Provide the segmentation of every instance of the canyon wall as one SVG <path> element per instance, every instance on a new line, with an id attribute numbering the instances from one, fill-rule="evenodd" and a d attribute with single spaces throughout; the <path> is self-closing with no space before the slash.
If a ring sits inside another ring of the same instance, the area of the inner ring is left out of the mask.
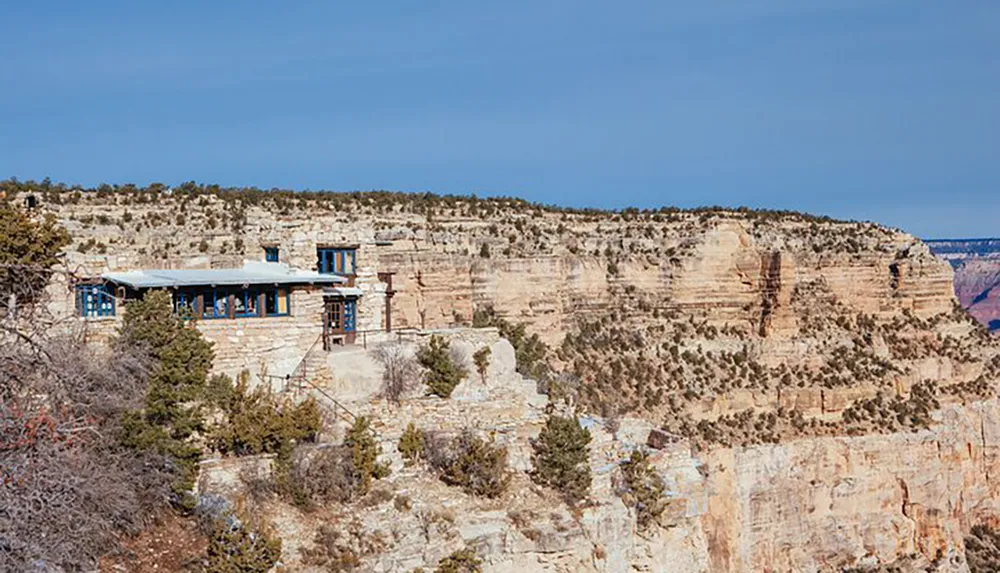
<path id="1" fill-rule="evenodd" d="M 965 571 L 963 539 L 973 525 L 996 520 L 994 479 L 1000 415 L 995 395 L 1000 372 L 1000 344 L 956 305 L 951 267 L 910 234 L 868 223 L 843 222 L 793 213 L 720 209 L 601 212 L 559 210 L 508 199 L 487 200 L 374 193 L 344 195 L 215 190 L 184 186 L 174 189 L 37 190 L 37 212 L 55 215 L 75 238 L 65 257 L 65 278 L 50 287 L 54 308 L 70 313 L 72 280 L 114 269 L 231 267 L 263 258 L 263 246 L 278 245 L 283 263 L 314 269 L 317 244 L 357 244 L 360 287 L 359 329 L 381 330 L 388 282 L 379 273 L 392 273 L 392 324 L 426 330 L 469 326 L 476 314 L 503 330 L 521 323 L 546 346 L 532 354 L 488 334 L 455 341 L 466 350 L 488 344 L 496 358 L 486 381 L 465 380 L 450 400 L 415 396 L 392 408 L 375 398 L 381 375 L 363 347 L 312 356 L 323 375 L 315 381 L 357 413 L 371 414 L 394 473 L 385 483 L 390 500 L 404 494 L 411 503 L 324 507 L 323 520 L 385 537 L 386 550 L 365 562 L 386 572 L 433 566 L 444 555 L 467 544 L 476 547 L 491 571 L 838 571 L 846 567 L 905 563 L 940 571 Z M 417 469 L 404 467 L 394 444 L 408 422 L 448 431 L 470 428 L 507 446 L 515 476 L 511 492 L 499 502 L 475 500 Z M 589 504 L 573 509 L 528 479 L 530 446 L 549 408 L 576 408 L 594 435 L 591 465 L 596 476 Z M 304 359 L 311 331 L 262 320 L 203 326 L 216 343 L 222 369 L 255 368 L 276 372 Z M 637 532 L 634 516 L 617 495 L 617 466 L 654 429 L 674 438 L 652 454 L 671 500 L 662 520 L 652 531 Z M 292 564 L 312 541 L 317 519 L 277 502 L 266 509 L 281 531 Z M 206 465 L 208 491 L 227 491 L 242 460 L 224 459 Z M 560 398 L 552 401 L 513 369 L 515 352 L 549 394 Z"/>
<path id="2" fill-rule="evenodd" d="M 968 405 L 948 404 L 936 413 L 931 428 L 915 432 L 853 437 L 829 437 L 793 440 L 780 444 L 695 451 L 686 439 L 659 445 L 648 458 L 666 484 L 667 509 L 652 528 L 639 530 L 632 510 L 622 502 L 616 468 L 636 448 L 646 445 L 652 425 L 638 418 L 623 418 L 610 430 L 606 420 L 594 416 L 581 419 L 593 436 L 590 464 L 595 475 L 589 503 L 573 511 L 555 495 L 529 482 L 531 439 L 539 433 L 551 403 L 515 370 L 513 348 L 493 331 L 440 331 L 464 355 L 487 345 L 492 357 L 485 379 L 467 378 L 450 399 L 412 396 L 396 406 L 358 394 L 348 407 L 375 420 L 384 460 L 390 462 L 392 475 L 376 484 L 378 502 L 326 507 L 309 514 L 275 501 L 265 507 L 285 540 L 286 563 L 295 570 L 309 570 L 302 553 L 322 524 L 348 524 L 362 538 L 382 540 L 382 550 L 363 559 L 366 566 L 391 572 L 428 567 L 458 548 L 474 547 L 490 572 L 545 571 L 668 571 L 680 573 L 777 572 L 834 572 L 846 568 L 907 562 L 939 572 L 966 571 L 963 539 L 972 525 L 992 521 L 998 516 L 1000 456 L 1000 403 L 995 399 Z M 514 479 L 509 493 L 496 500 L 477 499 L 439 482 L 424 468 L 406 465 L 395 445 L 409 424 L 450 435 L 469 429 L 506 447 Z M 222 459 L 205 462 L 204 492 L 239 497 L 239 467 L 263 461 Z M 363 351 L 352 363 L 351 370 L 378 371 L 378 363 Z M 394 498 L 406 498 L 406 505 L 389 502 Z M 407 341 L 415 349 L 420 340 Z"/>

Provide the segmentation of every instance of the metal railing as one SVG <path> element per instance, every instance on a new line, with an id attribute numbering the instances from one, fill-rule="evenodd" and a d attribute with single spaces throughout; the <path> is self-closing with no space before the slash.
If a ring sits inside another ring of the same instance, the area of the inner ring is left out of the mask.
<path id="1" fill-rule="evenodd" d="M 291 388 L 295 393 L 295 399 L 298 400 L 298 392 L 305 387 L 318 393 L 331 404 L 334 416 L 353 423 L 356 417 L 353 413 L 326 391 L 311 381 L 309 377 L 309 361 L 323 341 L 323 335 L 320 335 L 309 348 L 292 372 L 283 376 L 267 375 L 269 379 L 283 380 L 283 392 L 287 393 Z"/>

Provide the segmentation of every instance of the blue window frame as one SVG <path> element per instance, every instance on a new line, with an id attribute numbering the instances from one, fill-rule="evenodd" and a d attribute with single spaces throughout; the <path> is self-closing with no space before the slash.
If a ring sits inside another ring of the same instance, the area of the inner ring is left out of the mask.
<path id="1" fill-rule="evenodd" d="M 343 323 L 345 332 L 354 332 L 356 329 L 356 300 L 352 299 L 344 300 L 344 310 Z"/>
<path id="2" fill-rule="evenodd" d="M 177 314 L 185 318 L 190 318 L 193 313 L 193 305 L 197 294 L 186 291 L 178 290 L 173 292 L 174 305 L 174 309 Z"/>
<path id="3" fill-rule="evenodd" d="M 320 273 L 329 274 L 338 274 L 351 275 L 356 274 L 356 249 L 350 248 L 317 248 L 317 268 Z"/>
<path id="4" fill-rule="evenodd" d="M 265 258 L 266 262 L 279 262 L 279 251 L 278 247 L 264 247 L 265 254 Z"/>
<path id="5" fill-rule="evenodd" d="M 230 295 L 232 295 L 232 316 L 238 318 L 285 316 L 290 315 L 290 296 L 288 287 L 261 287 L 245 288 L 233 287 L 208 289 L 195 287 L 175 290 L 174 295 L 175 312 L 187 318 L 195 316 L 194 309 L 198 296 L 202 295 L 201 319 L 218 319 L 229 318 Z M 261 306 L 260 294 L 264 295 L 263 310 Z"/>
<path id="6" fill-rule="evenodd" d="M 220 289 L 210 289 L 203 292 L 203 301 L 202 318 L 209 319 L 228 318 L 228 292 Z"/>
<path id="7" fill-rule="evenodd" d="M 77 306 L 80 316 L 87 317 L 98 317 L 115 316 L 115 299 L 106 285 L 79 285 L 76 287 L 77 301 Z"/>
<path id="8" fill-rule="evenodd" d="M 290 311 L 289 298 L 288 290 L 284 288 L 277 288 L 265 290 L 265 306 L 266 316 L 288 316 Z"/>
<path id="9" fill-rule="evenodd" d="M 259 299 L 257 289 L 242 289 L 234 292 L 234 315 L 237 317 L 255 317 L 260 316 L 258 305 Z"/>

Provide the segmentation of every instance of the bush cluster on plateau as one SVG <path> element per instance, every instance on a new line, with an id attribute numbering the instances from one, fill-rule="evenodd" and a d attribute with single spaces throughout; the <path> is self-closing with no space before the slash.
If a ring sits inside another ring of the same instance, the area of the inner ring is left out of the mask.
<path id="1" fill-rule="evenodd" d="M 377 461 L 382 449 L 376 440 L 368 417 L 357 417 L 341 444 L 336 446 L 283 449 L 273 462 L 270 476 L 263 477 L 252 472 L 242 477 L 255 493 L 274 493 L 303 508 L 310 509 L 321 503 L 332 501 L 344 503 L 359 499 L 368 493 L 373 481 L 387 477 L 390 471 L 388 466 Z"/>
<path id="2" fill-rule="evenodd" d="M 296 405 L 285 399 L 280 399 L 264 386 L 249 390 L 249 373 L 244 371 L 238 377 L 234 387 L 229 377 L 221 377 L 212 385 L 220 395 L 218 402 L 225 419 L 212 430 L 212 443 L 221 453 L 233 453 L 237 455 L 252 455 L 266 453 L 277 453 L 294 442 L 314 441 L 321 428 L 321 416 L 318 403 L 311 397 Z"/>
<path id="3" fill-rule="evenodd" d="M 281 539 L 271 527 L 263 523 L 254 521 L 246 514 L 238 515 L 230 513 L 214 520 L 210 534 L 204 573 L 267 573 L 277 564 L 281 557 L 282 551 Z"/>
<path id="4" fill-rule="evenodd" d="M 423 432 L 410 423 L 401 437 L 397 447 L 408 466 L 423 459 L 444 483 L 460 487 L 471 495 L 494 498 L 503 494 L 510 482 L 510 472 L 507 465 L 507 450 L 493 442 L 492 438 L 485 440 L 477 436 L 467 429 L 457 436 L 451 438 L 438 434 Z"/>

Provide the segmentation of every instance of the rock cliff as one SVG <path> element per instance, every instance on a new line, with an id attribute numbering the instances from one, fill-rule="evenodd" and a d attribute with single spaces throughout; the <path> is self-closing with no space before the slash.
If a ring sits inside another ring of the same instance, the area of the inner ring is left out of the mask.
<path id="1" fill-rule="evenodd" d="M 821 571 L 890 566 L 966 572 L 964 539 L 974 525 L 995 522 L 995 460 L 1000 414 L 994 395 L 1000 372 L 999 343 L 955 304 L 951 267 L 911 235 L 869 223 L 841 222 L 793 213 L 718 209 L 603 212 L 560 210 L 509 199 L 484 200 L 385 193 L 303 194 L 181 186 L 176 189 L 119 187 L 88 190 L 8 182 L 7 194 L 36 196 L 36 209 L 56 215 L 75 237 L 65 264 L 80 275 L 127 268 L 232 266 L 263 255 L 263 245 L 279 244 L 288 263 L 313 268 L 316 243 L 358 243 L 359 281 L 376 282 L 379 272 L 394 272 L 393 325 L 429 329 L 490 324 L 514 339 L 514 346 L 478 332 L 465 342 L 469 349 L 489 344 L 496 358 L 485 384 L 466 379 L 452 399 L 412 398 L 393 410 L 372 397 L 380 375 L 363 352 L 330 363 L 322 384 L 357 412 L 371 414 L 394 471 L 378 504 L 326 508 L 318 518 L 278 504 L 268 507 L 284 537 L 292 564 L 312 541 L 317 518 L 379 536 L 384 551 L 365 557 L 364 565 L 383 571 L 428 567 L 458 546 L 475 545 L 491 570 Z M 506 443 L 516 475 L 511 494 L 497 502 L 479 502 L 403 464 L 393 446 L 409 420 L 450 431 L 468 427 Z M 527 479 L 529 439 L 537 434 L 547 406 L 579 410 L 594 434 L 592 504 L 574 511 Z M 654 531 L 637 532 L 634 517 L 615 493 L 618 462 L 654 431 L 669 438 L 651 458 L 669 491 L 670 505 Z M 233 485 L 236 460 L 221 460 L 206 470 L 206 488 L 220 492 Z M 380 302 L 367 315 L 382 321 Z"/>
<path id="2" fill-rule="evenodd" d="M 513 347 L 489 331 L 444 332 L 464 354 L 483 346 L 491 348 L 491 364 L 484 380 L 465 380 L 452 399 L 412 398 L 396 407 L 358 394 L 350 407 L 379 421 L 376 432 L 393 472 L 362 502 L 306 513 L 274 500 L 264 506 L 286 541 L 286 563 L 294 570 L 310 570 L 301 557 L 324 523 L 350 528 L 360 539 L 378 540 L 379 550 L 364 557 L 365 566 L 377 571 L 404 571 L 432 565 L 456 549 L 474 546 L 489 571 L 670 571 L 674 572 L 831 571 L 890 563 L 909 563 L 901 571 L 967 571 L 962 541 L 972 525 L 992 521 L 998 515 L 996 473 L 1000 468 L 1000 403 L 994 399 L 967 405 L 949 405 L 936 412 L 929 429 L 883 435 L 797 439 L 778 444 L 694 450 L 686 439 L 661 445 L 649 459 L 667 484 L 668 507 L 654 529 L 637 530 L 634 513 L 618 497 L 617 468 L 633 449 L 646 445 L 652 427 L 647 421 L 626 417 L 613 426 L 599 417 L 582 418 L 594 437 L 590 463 L 595 473 L 590 504 L 574 510 L 528 480 L 530 440 L 542 426 L 549 401 L 515 371 Z M 419 467 L 407 467 L 395 444 L 410 423 L 449 434 L 471 428 L 507 447 L 516 476 L 508 494 L 496 500 L 479 500 L 445 485 Z M 240 490 L 239 468 L 259 461 L 222 459 L 205 463 L 202 491 L 237 497 Z"/>

